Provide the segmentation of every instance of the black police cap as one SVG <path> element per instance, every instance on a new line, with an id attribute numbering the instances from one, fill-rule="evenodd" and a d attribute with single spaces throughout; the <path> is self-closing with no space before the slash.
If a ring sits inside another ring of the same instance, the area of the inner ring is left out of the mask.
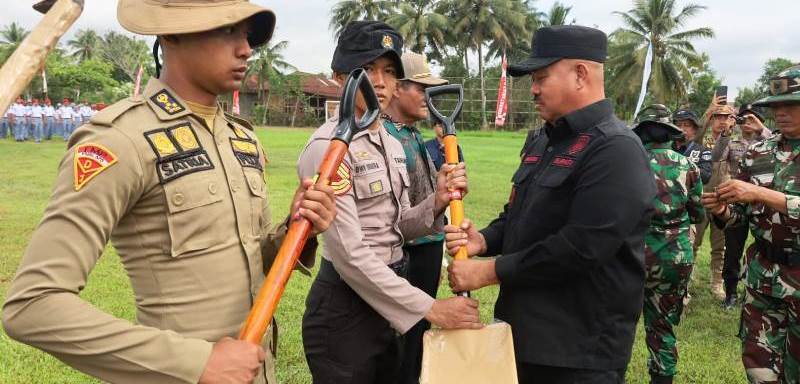
<path id="1" fill-rule="evenodd" d="M 530 57 L 522 62 L 509 66 L 508 74 L 512 76 L 523 76 L 550 65 L 561 59 L 582 59 L 601 63 L 606 61 L 607 53 L 607 36 L 602 31 L 592 28 L 574 25 L 556 26 L 544 27 L 537 30 L 532 40 Z"/>
<path id="2" fill-rule="evenodd" d="M 403 46 L 403 39 L 393 28 L 383 22 L 375 21 L 356 21 L 348 23 L 339 38 L 334 54 L 331 66 L 333 71 L 341 73 L 348 73 L 355 69 L 375 60 L 380 57 L 385 56 L 394 62 L 398 79 L 405 77 L 401 58 Z"/>
<path id="3" fill-rule="evenodd" d="M 738 117 L 742 117 L 747 114 L 751 114 L 755 116 L 761 123 L 764 123 L 765 119 L 764 115 L 759 111 L 757 106 L 756 108 L 753 104 L 745 104 L 739 108 Z"/>
<path id="4" fill-rule="evenodd" d="M 677 124 L 678 121 L 686 120 L 691 121 L 698 129 L 700 126 L 699 119 L 697 115 L 692 110 L 683 108 L 678 110 L 673 113 L 672 118 L 673 123 Z"/>

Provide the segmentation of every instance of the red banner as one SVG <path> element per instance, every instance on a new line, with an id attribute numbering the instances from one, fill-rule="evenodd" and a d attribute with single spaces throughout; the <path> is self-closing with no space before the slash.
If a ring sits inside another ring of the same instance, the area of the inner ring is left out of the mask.
<path id="1" fill-rule="evenodd" d="M 140 92 L 140 86 L 142 78 L 143 72 L 143 66 L 140 65 L 140 66 L 137 72 L 133 96 L 138 96 Z"/>
<path id="2" fill-rule="evenodd" d="M 232 109 L 232 113 L 236 115 L 240 115 L 239 98 L 239 90 L 234 90 L 233 92 Z"/>
<path id="3" fill-rule="evenodd" d="M 495 125 L 498 126 L 503 126 L 505 123 L 508 108 L 507 101 L 507 65 L 505 51 L 502 60 L 502 72 L 499 85 L 497 103 Z"/>

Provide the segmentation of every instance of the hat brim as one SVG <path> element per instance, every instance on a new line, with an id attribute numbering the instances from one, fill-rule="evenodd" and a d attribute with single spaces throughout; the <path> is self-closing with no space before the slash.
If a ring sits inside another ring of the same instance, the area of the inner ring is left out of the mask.
<path id="1" fill-rule="evenodd" d="M 800 93 L 793 93 L 789 94 L 773 96 L 768 96 L 751 104 L 757 107 L 771 107 L 772 104 L 785 103 L 800 104 Z"/>
<path id="2" fill-rule="evenodd" d="M 684 133 L 680 128 L 675 125 L 671 123 L 660 122 L 658 121 L 647 120 L 640 123 L 636 125 L 632 130 L 637 133 L 645 129 L 649 126 L 659 126 L 667 129 L 671 134 L 676 135 L 683 135 Z"/>
<path id="3" fill-rule="evenodd" d="M 439 78 L 431 75 L 423 77 L 415 78 L 405 78 L 400 80 L 412 82 L 428 86 L 434 86 L 445 85 L 449 83 L 449 81 L 444 79 Z"/>
<path id="4" fill-rule="evenodd" d="M 534 57 L 530 57 L 522 62 L 508 66 L 508 70 L 507 71 L 510 76 L 515 77 L 528 75 L 538 70 L 548 66 L 562 59 L 559 57 L 550 57 L 546 58 Z"/>
<path id="5" fill-rule="evenodd" d="M 225 26 L 233 25 L 245 20 L 252 18 L 250 46 L 255 47 L 262 45 L 271 39 L 274 30 L 276 18 L 271 10 L 246 1 L 236 2 L 206 2 L 196 5 L 167 5 L 144 0 L 120 0 L 118 4 L 117 16 L 120 23 L 127 31 L 143 35 L 170 35 L 194 33 L 209 31 Z"/>

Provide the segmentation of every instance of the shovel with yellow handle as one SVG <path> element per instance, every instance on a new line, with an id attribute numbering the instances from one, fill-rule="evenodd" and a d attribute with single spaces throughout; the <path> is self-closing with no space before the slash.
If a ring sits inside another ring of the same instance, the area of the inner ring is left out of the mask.
<path id="1" fill-rule="evenodd" d="M 433 329 L 426 331 L 423 337 L 423 357 L 420 384 L 518 384 L 511 328 L 509 324 L 502 322 L 496 322 L 478 330 L 468 329 L 455 330 Z M 459 83 L 426 88 L 426 101 L 433 124 L 442 124 L 446 163 L 456 165 L 459 161 L 455 122 L 462 110 L 464 97 L 463 88 Z M 463 193 L 454 189 L 451 193 L 450 210 L 451 224 L 460 228 L 464 218 Z M 445 95 L 457 96 L 456 103 L 450 115 L 446 117 L 435 105 L 436 98 Z M 453 257 L 457 260 L 468 259 L 466 247 L 461 247 Z M 469 296 L 469 292 L 460 292 L 456 295 Z"/>

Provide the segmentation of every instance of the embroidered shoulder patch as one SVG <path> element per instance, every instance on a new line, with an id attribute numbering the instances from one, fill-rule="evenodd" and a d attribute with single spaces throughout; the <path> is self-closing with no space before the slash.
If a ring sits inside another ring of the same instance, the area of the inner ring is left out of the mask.
<path id="1" fill-rule="evenodd" d="M 264 171 L 260 161 L 258 149 L 256 143 L 250 140 L 230 138 L 230 141 L 233 152 L 237 159 L 243 167 L 248 167 L 258 169 Z"/>
<path id="2" fill-rule="evenodd" d="M 567 153 L 570 155 L 575 155 L 583 151 L 588 145 L 592 138 L 593 137 L 589 135 L 583 134 L 578 136 L 574 143 L 569 148 Z"/>
<path id="3" fill-rule="evenodd" d="M 173 115 L 185 111 L 185 107 L 178 103 L 177 99 L 170 94 L 165 88 L 151 97 L 152 101 L 169 115 Z"/>
<path id="4" fill-rule="evenodd" d="M 351 171 L 348 165 L 342 162 L 338 168 L 336 174 L 330 179 L 330 184 L 334 191 L 334 195 L 343 195 L 350 191 L 351 187 Z"/>
<path id="5" fill-rule="evenodd" d="M 200 143 L 195 132 L 189 122 L 182 122 L 178 125 L 149 131 L 144 133 L 146 139 L 157 156 L 157 173 L 161 184 L 195 172 L 213 169 L 214 166 L 209 156 Z"/>
<path id="6" fill-rule="evenodd" d="M 78 191 L 97 175 L 117 162 L 117 157 L 109 150 L 101 145 L 92 143 L 77 145 L 75 150 L 74 163 L 74 185 L 75 191 Z"/>

